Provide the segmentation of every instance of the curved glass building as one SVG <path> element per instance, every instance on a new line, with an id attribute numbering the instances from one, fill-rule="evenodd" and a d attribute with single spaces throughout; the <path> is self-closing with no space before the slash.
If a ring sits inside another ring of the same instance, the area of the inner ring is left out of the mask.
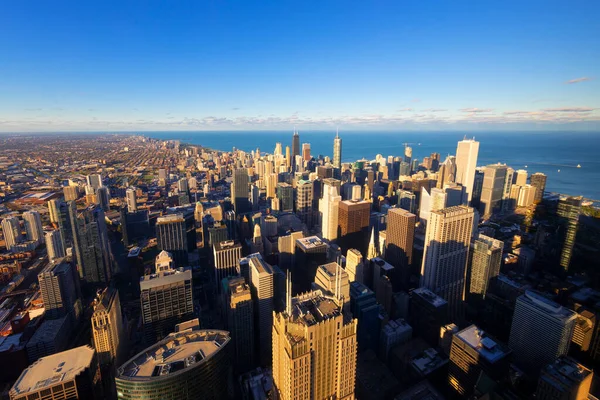
<path id="1" fill-rule="evenodd" d="M 230 366 L 230 335 L 228 331 L 212 330 L 189 330 L 173 334 L 133 357 L 117 370 L 116 383 L 118 399 L 169 399 L 173 400 L 188 399 L 224 399 L 228 397 L 227 383 Z"/>

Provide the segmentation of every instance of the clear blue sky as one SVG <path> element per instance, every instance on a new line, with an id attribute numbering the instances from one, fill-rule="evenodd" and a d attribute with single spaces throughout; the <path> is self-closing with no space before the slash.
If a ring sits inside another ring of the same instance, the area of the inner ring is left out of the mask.
<path id="1" fill-rule="evenodd" d="M 0 131 L 267 129 L 333 129 L 337 124 L 342 130 L 363 129 L 557 129 L 600 130 L 600 1 L 579 1 L 357 1 L 91 1 L 0 1 Z"/>

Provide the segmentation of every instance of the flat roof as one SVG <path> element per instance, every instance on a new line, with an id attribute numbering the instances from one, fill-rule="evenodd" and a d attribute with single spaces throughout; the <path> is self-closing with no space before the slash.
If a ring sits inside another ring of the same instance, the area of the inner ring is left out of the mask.
<path id="1" fill-rule="evenodd" d="M 178 282 L 192 279 L 192 272 L 190 268 L 177 268 L 179 269 L 174 269 L 162 271 L 154 274 L 147 275 L 140 277 L 140 290 L 148 289 L 154 287 L 166 285 Z"/>
<path id="2" fill-rule="evenodd" d="M 133 357 L 118 369 L 116 378 L 123 380 L 145 380 L 160 379 L 180 372 L 186 369 L 200 365 L 215 354 L 230 341 L 230 332 L 219 330 L 187 330 L 185 331 L 171 334 L 166 338 Z"/>
<path id="3" fill-rule="evenodd" d="M 418 288 L 413 290 L 413 293 L 416 293 L 433 305 L 436 307 L 442 306 L 448 302 L 442 298 L 431 291 L 429 289 L 422 287 L 423 288 Z"/>
<path id="4" fill-rule="evenodd" d="M 170 214 L 165 216 L 158 217 L 157 220 L 156 224 L 163 224 L 177 222 L 182 222 L 184 221 L 184 217 L 182 213 L 178 213 L 174 214 Z"/>
<path id="5" fill-rule="evenodd" d="M 490 362 L 493 363 L 508 355 L 511 351 L 506 346 L 499 343 L 485 334 L 485 332 L 474 325 L 472 325 L 457 333 L 456 336 L 476 351 L 483 357 Z"/>
<path id="6" fill-rule="evenodd" d="M 558 386 L 566 385 L 570 387 L 580 383 L 591 374 L 591 370 L 569 357 L 564 356 L 559 358 L 553 363 L 546 366 L 542 371 L 540 379 L 555 387 Z"/>
<path id="7" fill-rule="evenodd" d="M 327 246 L 327 244 L 318 237 L 316 236 L 310 236 L 308 237 L 307 237 L 296 239 L 296 243 L 300 245 L 303 249 L 308 249 L 315 248 L 323 246 Z"/>
<path id="8" fill-rule="evenodd" d="M 569 319 L 575 317 L 576 313 L 535 292 L 530 290 L 526 290 L 524 294 L 517 299 L 517 301 L 525 302 L 557 318 L 562 319 Z"/>
<path id="9" fill-rule="evenodd" d="M 289 318 L 294 322 L 298 322 L 307 326 L 311 326 L 326 320 L 342 315 L 342 309 L 332 297 L 326 296 L 319 290 L 317 290 L 292 298 L 292 314 Z"/>
<path id="10" fill-rule="evenodd" d="M 41 358 L 25 369 L 10 391 L 11 397 L 31 392 L 37 392 L 45 388 L 51 387 L 59 383 L 72 380 L 91 365 L 95 350 L 88 346 L 83 346 L 68 350 Z"/>

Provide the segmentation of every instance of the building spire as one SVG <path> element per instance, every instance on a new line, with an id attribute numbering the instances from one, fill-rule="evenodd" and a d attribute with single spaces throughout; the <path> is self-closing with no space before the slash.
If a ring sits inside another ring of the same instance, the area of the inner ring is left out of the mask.
<path id="1" fill-rule="evenodd" d="M 375 237 L 374 228 L 373 226 L 372 230 L 369 244 L 367 254 L 367 259 L 370 260 L 370 259 L 378 257 L 378 253 L 377 248 L 375 245 Z"/>

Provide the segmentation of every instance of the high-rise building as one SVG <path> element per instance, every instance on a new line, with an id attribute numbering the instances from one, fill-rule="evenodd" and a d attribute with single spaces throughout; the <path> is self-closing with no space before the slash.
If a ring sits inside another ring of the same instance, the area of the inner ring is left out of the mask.
<path id="1" fill-rule="evenodd" d="M 513 176 L 513 183 L 519 186 L 523 186 L 527 184 L 527 182 L 528 174 L 526 170 L 521 169 L 516 171 L 515 172 Z"/>
<path id="2" fill-rule="evenodd" d="M 225 304 L 227 319 L 226 318 L 227 328 L 231 333 L 233 339 L 234 353 L 234 357 L 233 361 L 237 371 L 242 372 L 250 370 L 254 364 L 254 304 L 252 298 L 250 287 L 246 283 L 244 277 L 234 277 L 227 280 L 226 304 Z"/>
<path id="3" fill-rule="evenodd" d="M 353 249 L 349 249 L 346 254 L 346 264 L 345 269 L 348 275 L 349 282 L 359 281 L 357 282 L 364 283 L 364 270 L 363 257 L 360 251 Z"/>
<path id="4" fill-rule="evenodd" d="M 313 188 L 314 190 L 313 182 L 309 180 L 301 180 L 297 182 L 296 213 L 302 222 L 306 225 L 308 229 L 311 229 L 313 225 Z"/>
<path id="5" fill-rule="evenodd" d="M 118 290 L 112 286 L 103 290 L 98 296 L 94 303 L 94 310 L 91 319 L 91 325 L 93 344 L 98 356 L 98 360 L 101 365 L 119 365 L 121 352 L 121 346 L 123 335 L 123 328 L 121 308 Z"/>
<path id="6" fill-rule="evenodd" d="M 338 219 L 338 229 L 339 237 L 338 242 L 343 251 L 353 247 L 364 251 L 367 242 L 367 238 L 370 220 L 371 208 L 371 202 L 365 201 L 346 200 L 339 202 Z"/>
<path id="7" fill-rule="evenodd" d="M 303 143 L 302 146 L 302 160 L 306 162 L 311 160 L 311 148 L 310 143 Z"/>
<path id="8" fill-rule="evenodd" d="M 15 245 L 23 241 L 23 236 L 22 236 L 20 223 L 17 217 L 9 217 L 3 219 L 1 224 L 5 242 L 7 249 L 11 249 Z"/>
<path id="9" fill-rule="evenodd" d="M 74 185 L 71 185 L 63 187 L 63 190 L 65 201 L 69 201 L 76 200 L 79 196 L 78 186 Z"/>
<path id="10" fill-rule="evenodd" d="M 231 187 L 231 196 L 233 205 L 235 210 L 238 215 L 247 212 L 251 210 L 249 203 L 248 193 L 249 189 L 249 180 L 248 171 L 244 168 L 236 168 L 233 172 L 233 179 Z"/>
<path id="11" fill-rule="evenodd" d="M 560 266 L 563 270 L 568 271 L 570 264 L 579 224 L 579 217 L 583 198 L 581 196 L 575 197 L 561 198 L 558 203 L 557 216 L 559 217 L 560 221 L 559 235 L 563 243 L 560 258 Z"/>
<path id="12" fill-rule="evenodd" d="M 274 271 L 271 265 L 264 261 L 260 254 L 252 254 L 245 258 L 249 266 L 250 286 L 255 309 L 254 315 L 255 321 L 256 348 L 260 364 L 263 366 L 271 365 L 272 331 L 274 304 Z"/>
<path id="13" fill-rule="evenodd" d="M 183 214 L 177 213 L 179 214 L 172 214 L 157 218 L 156 227 L 156 233 L 158 249 L 169 252 L 173 257 L 175 266 L 186 266 L 188 262 L 188 247 L 185 220 Z"/>
<path id="14" fill-rule="evenodd" d="M 538 204 L 543 200 L 544 192 L 545 192 L 546 182 L 547 176 L 542 173 L 538 172 L 531 175 L 530 182 L 532 186 L 536 188 L 534 203 Z"/>
<path id="15" fill-rule="evenodd" d="M 48 265 L 43 271 L 38 274 L 38 280 L 42 299 L 44 303 L 46 319 L 57 319 L 67 316 L 73 323 L 79 316 L 82 308 L 79 281 L 75 268 L 70 262 L 64 261 L 60 261 L 55 264 Z"/>
<path id="16" fill-rule="evenodd" d="M 342 139 L 340 138 L 338 133 L 336 131 L 336 136 L 334 140 L 333 153 L 333 166 L 336 168 L 341 168 L 342 150 Z"/>
<path id="17" fill-rule="evenodd" d="M 478 238 L 473 242 L 472 253 L 471 272 L 469 293 L 476 294 L 485 297 L 490 280 L 499 275 L 502 258 L 503 248 L 504 243 L 502 241 L 480 234 Z"/>
<path id="18" fill-rule="evenodd" d="M 404 160 L 407 164 L 411 165 L 412 161 L 412 148 L 408 146 L 405 145 L 404 154 Z"/>
<path id="19" fill-rule="evenodd" d="M 28 211 L 23 213 L 23 218 L 25 230 L 26 232 L 27 240 L 33 241 L 41 243 L 44 235 L 42 226 L 41 219 L 39 212 L 35 211 Z"/>
<path id="20" fill-rule="evenodd" d="M 412 265 L 413 245 L 416 220 L 417 216 L 401 208 L 391 208 L 388 212 L 388 216 L 386 234 L 386 250 L 385 259 L 393 265 L 399 273 L 399 277 L 402 285 L 407 285 L 410 275 L 410 269 Z"/>
<path id="21" fill-rule="evenodd" d="M 295 232 L 291 232 L 290 234 L 278 237 L 278 245 L 277 245 L 279 253 L 278 262 L 279 267 L 285 270 L 291 270 L 293 267 L 293 261 L 294 255 L 296 251 L 296 240 L 303 237 L 303 234 L 300 230 Z"/>
<path id="22" fill-rule="evenodd" d="M 563 356 L 542 369 L 538 383 L 536 394 L 536 399 L 545 400 L 556 400 L 560 399 L 579 400 L 586 400 L 590 398 L 589 394 L 594 374 L 591 370 L 569 357 Z"/>
<path id="23" fill-rule="evenodd" d="M 186 178 L 182 178 L 178 180 L 177 184 L 177 188 L 179 193 L 188 193 L 189 191 L 189 186 L 188 182 Z"/>
<path id="24" fill-rule="evenodd" d="M 232 240 L 222 241 L 214 244 L 213 249 L 215 273 L 215 281 L 218 285 L 223 278 L 236 275 L 239 261 L 242 257 L 242 247 L 240 243 Z"/>
<path id="25" fill-rule="evenodd" d="M 470 203 L 473 193 L 474 181 L 479 147 L 479 143 L 473 139 L 465 139 L 458 142 L 456 154 L 456 177 L 455 182 L 464 186 L 466 191 L 466 196 L 465 203 Z"/>
<path id="26" fill-rule="evenodd" d="M 474 324 L 453 335 L 450 353 L 450 361 L 448 379 L 449 386 L 462 398 L 470 398 L 475 390 L 476 384 L 483 374 L 493 381 L 499 381 L 507 375 L 509 368 L 510 349 L 489 336 Z"/>
<path id="27" fill-rule="evenodd" d="M 442 298 L 425 288 L 418 288 L 411 291 L 410 309 L 409 314 L 409 322 L 412 327 L 415 336 L 421 337 L 425 340 L 432 346 L 437 346 L 439 341 L 440 329 L 449 322 L 448 309 L 448 302 Z"/>
<path id="28" fill-rule="evenodd" d="M 553 362 L 559 357 L 568 353 L 576 318 L 576 313 L 550 300 L 535 292 L 529 290 L 517 298 L 514 312 L 509 341 L 509 346 L 513 351 L 514 362 L 528 373 L 532 375 L 537 375 L 542 367 Z"/>
<path id="29" fill-rule="evenodd" d="M 291 159 L 292 165 L 295 170 L 296 164 L 296 156 L 300 156 L 300 141 L 298 132 L 294 132 L 292 142 L 292 146 L 291 151 L 292 149 L 291 155 Z"/>
<path id="30" fill-rule="evenodd" d="M 347 272 L 336 262 L 331 262 L 318 267 L 315 278 L 315 281 L 313 286 L 315 290 L 320 290 L 325 294 L 336 298 L 339 304 L 341 304 L 345 307 L 350 305 L 350 293 L 349 278 Z"/>
<path id="31" fill-rule="evenodd" d="M 126 191 L 126 198 L 127 208 L 128 212 L 136 212 L 137 210 L 137 199 L 136 190 L 133 188 L 128 188 Z"/>
<path id="32" fill-rule="evenodd" d="M 414 214 L 416 211 L 416 195 L 412 191 L 404 190 L 398 190 L 398 206 L 403 209 L 408 211 Z"/>
<path id="33" fill-rule="evenodd" d="M 466 269 L 473 225 L 474 211 L 471 207 L 463 206 L 456 206 L 432 212 L 425 237 L 423 259 L 421 271 L 421 286 L 428 288 L 436 294 L 448 301 L 451 318 L 456 321 L 461 314 Z"/>
<path id="34" fill-rule="evenodd" d="M 355 281 L 350 283 L 350 306 L 352 314 L 358 321 L 357 328 L 357 332 L 358 350 L 369 349 L 374 351 L 378 351 L 379 337 L 379 333 L 381 326 L 381 322 L 379 318 L 381 306 L 377 303 L 375 293 L 361 282 Z"/>
<path id="35" fill-rule="evenodd" d="M 161 340 L 173 330 L 175 325 L 191 318 L 194 311 L 191 269 L 186 268 L 171 269 L 172 257 L 164 250 L 157 258 L 156 273 L 143 276 L 140 281 L 142 321 L 144 325 L 144 335 L 148 344 Z"/>
<path id="36" fill-rule="evenodd" d="M 51 223 L 56 224 L 58 224 L 60 220 L 61 216 L 60 215 L 60 208 L 61 200 L 59 199 L 53 199 L 48 201 L 49 218 Z"/>
<path id="37" fill-rule="evenodd" d="M 336 186 L 325 184 L 323 188 L 323 197 L 319 201 L 320 222 L 322 235 L 323 238 L 329 240 L 333 240 L 337 239 L 339 202 L 341 201 L 341 197 Z"/>
<path id="38" fill-rule="evenodd" d="M 96 190 L 97 205 L 98 204 L 105 212 L 110 210 L 110 196 L 108 187 L 102 186 Z"/>
<path id="39" fill-rule="evenodd" d="M 193 327 L 171 333 L 168 337 L 154 344 L 129 360 L 118 369 L 115 379 L 118 398 L 123 400 L 162 399 L 184 400 L 193 399 L 227 399 L 229 374 L 231 363 L 231 338 L 229 332 L 220 330 L 203 330 Z"/>
<path id="40" fill-rule="evenodd" d="M 61 235 L 59 230 L 54 230 L 52 231 L 46 232 L 44 236 L 49 260 L 52 261 L 61 258 L 65 257 L 65 249 L 62 240 Z"/>
<path id="41" fill-rule="evenodd" d="M 279 210 L 283 212 L 292 212 L 294 208 L 294 194 L 293 187 L 287 183 L 283 182 L 277 184 L 277 198 L 279 201 Z"/>
<path id="42" fill-rule="evenodd" d="M 84 399 L 99 400 L 104 398 L 101 382 L 100 370 L 94 349 L 88 346 L 82 346 L 40 358 L 23 371 L 20 376 L 10 390 L 9 395 L 11 400 L 52 399 Z"/>
<path id="43" fill-rule="evenodd" d="M 344 399 L 354 399 L 357 352 L 356 334 L 357 330 L 357 320 L 344 316 L 341 305 L 334 298 L 326 297 L 318 290 L 292 298 L 290 293 L 286 302 L 286 311 L 276 314 L 273 323 L 273 378 L 275 388 L 281 400 L 302 399 L 323 399 L 327 398 Z"/>
<path id="44" fill-rule="evenodd" d="M 278 182 L 278 174 L 274 173 L 273 173 L 266 175 L 266 192 L 267 198 L 275 198 L 276 194 L 276 189 Z"/>
<path id="45" fill-rule="evenodd" d="M 484 178 L 480 200 L 479 211 L 483 217 L 488 217 L 493 214 L 502 210 L 502 201 L 504 194 L 504 188 L 507 170 L 507 166 L 498 164 L 496 165 L 489 165 L 485 167 Z"/>
<path id="46" fill-rule="evenodd" d="M 93 174 L 91 175 L 86 176 L 86 180 L 87 186 L 91 186 L 94 190 L 97 190 L 98 188 L 103 186 L 101 174 Z"/>

